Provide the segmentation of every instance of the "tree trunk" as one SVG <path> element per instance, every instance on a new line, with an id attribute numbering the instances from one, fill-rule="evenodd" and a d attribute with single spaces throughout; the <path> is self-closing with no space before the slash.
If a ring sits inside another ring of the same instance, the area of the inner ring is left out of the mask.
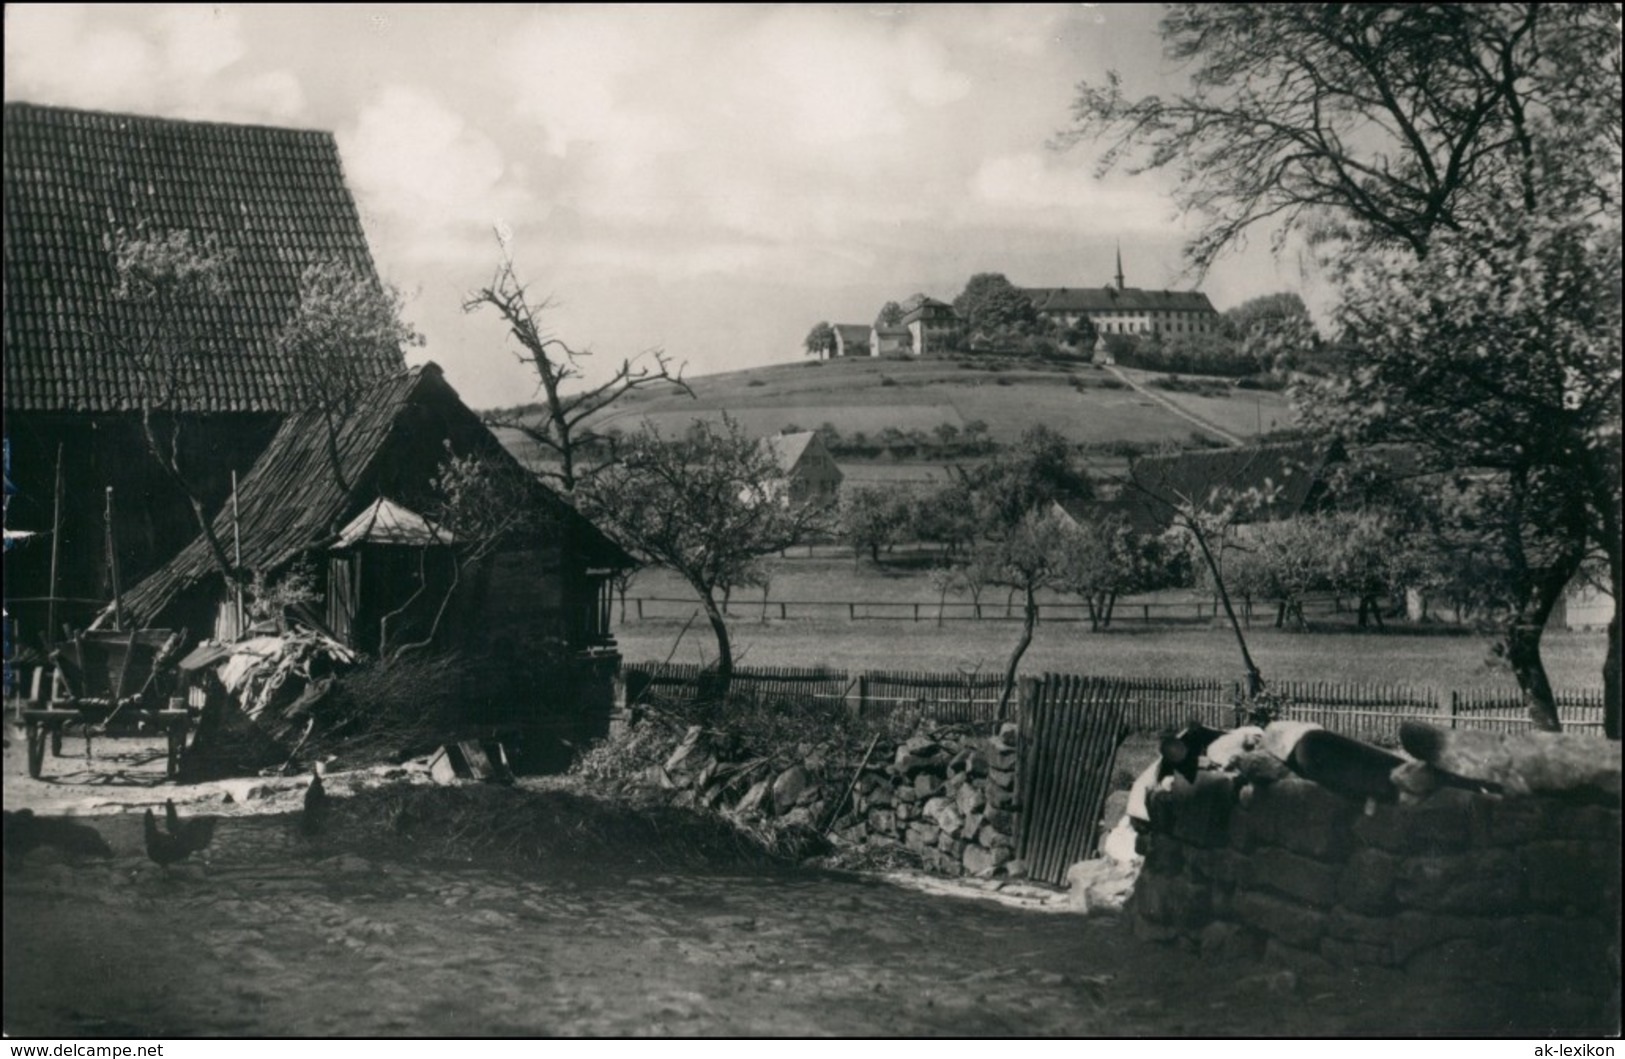
<path id="1" fill-rule="evenodd" d="M 1274 626 L 1277 630 L 1284 628 L 1287 609 L 1287 603 L 1283 598 L 1277 605 Z"/>
<path id="2" fill-rule="evenodd" d="M 1111 591 L 1106 594 L 1103 608 L 1102 627 L 1106 629 L 1110 627 L 1118 595 L 1117 591 Z"/>
<path id="3" fill-rule="evenodd" d="M 1189 520 L 1186 527 L 1191 530 L 1213 579 L 1243 660 L 1245 680 L 1245 695 L 1250 699 L 1256 696 L 1263 688 L 1263 678 L 1250 654 L 1218 565 L 1206 541 L 1206 537 L 1195 520 Z"/>
<path id="4" fill-rule="evenodd" d="M 1008 709 L 1015 687 L 1016 674 L 1019 662 L 1032 641 L 1038 614 L 1038 610 L 1033 586 L 1029 585 L 1025 590 L 1023 627 L 1021 635 L 1008 661 L 999 703 L 997 716 L 1000 721 L 1008 720 Z"/>
<path id="5" fill-rule="evenodd" d="M 1551 686 L 1542 660 L 1540 647 L 1547 620 L 1566 587 L 1573 572 L 1568 563 L 1555 566 L 1533 578 L 1529 593 L 1523 604 L 1512 616 L 1503 632 L 1500 648 L 1519 684 L 1525 708 L 1537 730 L 1560 731 L 1562 727 Z"/>
<path id="6" fill-rule="evenodd" d="M 717 641 L 718 653 L 715 675 L 710 687 L 701 689 L 703 694 L 719 700 L 727 696 L 733 673 L 733 660 L 729 635 L 724 616 L 710 592 L 701 593 L 701 599 Z"/>
<path id="7" fill-rule="evenodd" d="M 1091 634 L 1099 630 L 1099 620 L 1095 600 L 1092 594 L 1086 592 L 1083 596 L 1090 625 Z"/>

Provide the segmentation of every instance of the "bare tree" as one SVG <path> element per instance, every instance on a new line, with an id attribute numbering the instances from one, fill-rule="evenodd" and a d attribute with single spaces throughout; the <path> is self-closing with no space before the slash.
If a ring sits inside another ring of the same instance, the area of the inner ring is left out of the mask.
<path id="1" fill-rule="evenodd" d="M 551 301 L 534 296 L 516 275 L 512 259 L 505 259 L 490 283 L 469 295 L 462 304 L 465 312 L 493 310 L 501 317 L 517 347 L 515 357 L 535 370 L 544 404 L 539 420 L 513 413 L 488 415 L 488 425 L 518 431 L 538 447 L 552 465 L 538 468 L 543 477 L 569 494 L 617 462 L 617 435 L 598 430 L 592 419 L 634 390 L 661 385 L 694 396 L 664 350 L 652 349 L 624 361 L 603 382 L 572 389 L 586 374 L 583 361 L 592 351 L 574 348 L 548 331 L 542 319 Z"/>

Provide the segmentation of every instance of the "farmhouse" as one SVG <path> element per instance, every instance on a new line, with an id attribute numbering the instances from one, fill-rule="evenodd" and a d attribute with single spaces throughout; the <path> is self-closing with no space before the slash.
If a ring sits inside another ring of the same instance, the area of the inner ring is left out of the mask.
<path id="1" fill-rule="evenodd" d="M 904 313 L 900 322 L 910 333 L 913 353 L 918 357 L 951 350 L 959 323 L 958 316 L 951 305 L 918 293 L 901 303 Z"/>
<path id="2" fill-rule="evenodd" d="M 1219 316 L 1206 295 L 1199 292 L 1161 291 L 1126 287 L 1119 250 L 1115 283 L 1103 287 L 1083 288 L 1024 288 L 1023 292 L 1032 302 L 1039 315 L 1057 320 L 1071 329 L 1086 320 L 1097 335 L 1159 335 L 1167 337 L 1210 334 L 1216 332 Z"/>
<path id="3" fill-rule="evenodd" d="M 907 355 L 912 352 L 912 335 L 908 328 L 901 325 L 889 325 L 877 323 L 871 328 L 870 343 L 871 356 L 888 356 Z"/>
<path id="4" fill-rule="evenodd" d="M 830 355 L 838 357 L 861 357 L 875 355 L 871 342 L 873 328 L 869 325 L 847 324 L 836 324 L 832 326 L 835 338 L 835 347 Z"/>
<path id="5" fill-rule="evenodd" d="M 769 484 L 769 491 L 785 503 L 826 505 L 835 503 L 844 476 L 818 434 L 814 432 L 798 432 L 764 437 L 759 443 L 771 456 L 779 468 L 780 477 Z"/>
<path id="6" fill-rule="evenodd" d="M 30 644 L 49 624 L 83 623 L 113 592 L 103 518 L 111 512 L 118 570 L 126 586 L 150 572 L 197 535 L 197 525 L 184 490 L 162 475 L 141 441 L 137 411 L 154 405 L 162 427 L 178 426 L 182 461 L 206 511 L 216 510 L 230 493 L 232 473 L 248 471 L 286 416 L 305 407 L 302 385 L 275 351 L 276 333 L 298 306 L 300 274 L 311 263 L 336 261 L 375 279 L 372 261 L 332 135 L 327 132 L 180 121 L 7 102 L 4 120 L 4 260 L 5 426 L 16 493 L 7 508 L 8 530 L 39 533 L 32 546 L 7 552 L 7 607 Z M 177 328 L 197 341 L 190 379 L 163 395 L 119 350 L 147 323 L 136 308 L 115 298 L 114 235 L 121 230 L 212 238 L 230 257 L 225 298 L 176 308 Z M 405 367 L 400 351 L 356 351 L 346 372 L 361 380 L 386 378 Z"/>

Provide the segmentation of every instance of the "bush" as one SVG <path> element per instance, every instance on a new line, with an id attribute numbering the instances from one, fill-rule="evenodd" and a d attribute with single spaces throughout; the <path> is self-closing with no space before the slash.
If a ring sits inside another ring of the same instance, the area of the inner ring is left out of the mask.
<path id="1" fill-rule="evenodd" d="M 882 374 L 880 377 L 879 385 L 883 387 L 897 386 L 898 384 L 895 380 L 890 377 Z"/>

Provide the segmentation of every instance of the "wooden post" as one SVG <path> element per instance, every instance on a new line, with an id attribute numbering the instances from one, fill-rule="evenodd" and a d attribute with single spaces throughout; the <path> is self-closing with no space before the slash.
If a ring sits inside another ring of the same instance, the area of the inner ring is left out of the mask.
<path id="1" fill-rule="evenodd" d="M 858 675 L 858 684 L 857 718 L 864 717 L 867 710 L 869 694 L 869 679 L 866 673 Z"/>
<path id="2" fill-rule="evenodd" d="M 643 599 L 639 597 L 635 599 L 638 620 L 641 622 L 644 618 L 643 607 Z"/>
<path id="3" fill-rule="evenodd" d="M 1142 623 L 1148 625 L 1150 621 L 1149 614 L 1150 604 L 1145 602 L 1142 606 Z"/>
<path id="4" fill-rule="evenodd" d="M 913 603 L 913 619 L 915 623 L 918 623 L 920 619 L 920 606 L 918 602 Z"/>
<path id="5" fill-rule="evenodd" d="M 778 603 L 780 615 L 780 621 L 785 620 L 787 616 L 786 611 L 786 604 L 783 600 Z"/>
<path id="6" fill-rule="evenodd" d="M 849 615 L 849 621 L 855 621 L 855 603 L 849 601 L 848 605 Z"/>
<path id="7" fill-rule="evenodd" d="M 56 605 L 59 588 L 59 564 L 61 529 L 61 511 L 64 487 L 62 465 L 63 447 L 60 442 L 57 448 L 54 483 L 49 590 L 47 605 L 46 636 L 53 636 L 56 625 Z"/>
<path id="8" fill-rule="evenodd" d="M 105 492 L 104 518 L 105 522 L 105 537 L 113 595 L 115 628 L 123 628 L 124 624 L 121 595 L 121 585 L 114 529 L 114 490 L 112 486 L 107 486 Z"/>
<path id="9" fill-rule="evenodd" d="M 241 639 L 246 631 L 244 627 L 245 619 L 243 587 L 240 579 L 241 561 L 240 519 L 237 472 L 234 468 L 231 473 L 231 501 L 233 532 L 234 602 L 234 610 L 236 637 Z"/>
<path id="10" fill-rule="evenodd" d="M 1458 726 L 1459 704 L 1459 691 L 1452 689 L 1450 696 L 1450 727 L 1453 729 Z"/>

